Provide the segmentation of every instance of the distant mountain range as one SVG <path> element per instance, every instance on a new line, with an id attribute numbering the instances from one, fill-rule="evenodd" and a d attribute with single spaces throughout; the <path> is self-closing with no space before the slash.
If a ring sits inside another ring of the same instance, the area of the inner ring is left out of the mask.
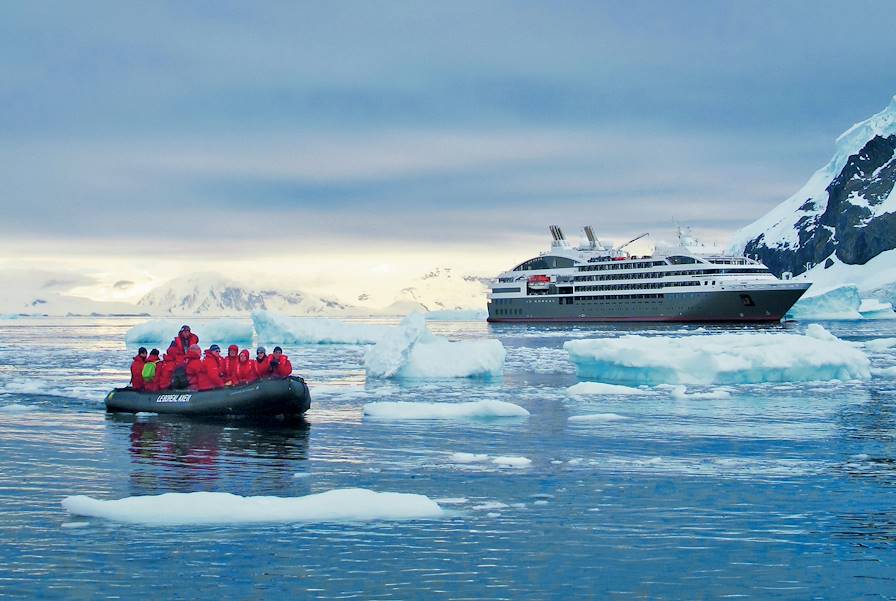
<path id="1" fill-rule="evenodd" d="M 803 274 L 817 286 L 829 287 L 854 282 L 862 292 L 889 301 L 896 300 L 891 292 L 896 281 L 896 159 L 896 96 L 884 110 L 855 125 L 838 137 L 833 158 L 813 175 L 799 191 L 735 235 L 732 250 L 758 258 L 777 275 L 787 272 L 797 275 Z"/>
<path id="2" fill-rule="evenodd" d="M 303 316 L 404 315 L 416 311 L 484 309 L 486 287 L 481 278 L 457 274 L 450 268 L 441 267 L 423 275 L 386 302 L 379 302 L 367 293 L 359 294 L 356 304 L 349 304 L 330 297 L 313 295 L 304 291 L 251 286 L 214 273 L 196 273 L 174 279 L 157 286 L 135 303 L 108 303 L 70 295 L 66 291 L 85 282 L 62 278 L 57 274 L 40 274 L 19 278 L 17 284 L 0 293 L 0 315 L 14 316 L 19 315 L 138 315 L 169 316 L 207 315 L 212 316 L 247 315 L 256 310 L 266 310 L 287 315 Z"/>

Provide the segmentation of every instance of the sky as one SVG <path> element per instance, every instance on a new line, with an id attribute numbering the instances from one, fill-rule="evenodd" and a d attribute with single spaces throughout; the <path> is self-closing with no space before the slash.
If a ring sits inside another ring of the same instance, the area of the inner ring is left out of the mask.
<path id="1" fill-rule="evenodd" d="M 347 300 L 374 285 L 387 290 L 440 265 L 488 276 L 522 261 L 548 246 L 547 224 L 558 223 L 573 237 L 591 223 L 602 238 L 621 242 L 647 231 L 655 242 L 671 238 L 675 221 L 690 225 L 706 241 L 720 243 L 794 192 L 831 156 L 836 135 L 886 106 L 896 89 L 890 2 L 525 2 L 217 2 L 9 2 L 0 21 L 0 269 L 59 269 L 87 279 L 81 291 L 96 298 L 132 300 L 167 278 L 201 270 L 332 294 Z"/>

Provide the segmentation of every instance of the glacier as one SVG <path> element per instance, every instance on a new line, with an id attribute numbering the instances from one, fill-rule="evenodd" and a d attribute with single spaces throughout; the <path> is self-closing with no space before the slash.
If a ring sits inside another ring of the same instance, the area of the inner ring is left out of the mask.
<path id="1" fill-rule="evenodd" d="M 805 335 L 784 333 L 759 333 L 696 335 L 682 337 L 630 335 L 612 338 L 573 340 L 564 343 L 564 347 L 575 366 L 578 377 L 622 384 L 723 384 L 831 380 L 868 380 L 871 374 L 869 358 L 852 344 L 838 339 L 816 324 L 812 324 Z"/>
<path id="2" fill-rule="evenodd" d="M 205 348 L 211 343 L 226 344 L 241 342 L 252 342 L 254 333 L 252 322 L 242 319 L 220 318 L 222 319 L 210 319 L 194 320 L 191 324 L 195 334 L 199 336 L 201 345 Z M 142 343 L 168 343 L 176 337 L 183 320 L 163 319 L 155 319 L 136 325 L 128 330 L 125 335 L 125 342 L 129 344 Z"/>
<path id="3" fill-rule="evenodd" d="M 113 500 L 102 500 L 81 495 L 65 497 L 61 504 L 70 514 L 101 518 L 121 522 L 155 525 L 191 525 L 247 523 L 324 522 L 344 522 L 438 518 L 445 515 L 439 504 L 424 495 L 390 492 L 379 492 L 358 488 L 345 488 L 295 498 L 267 496 L 246 497 L 221 492 L 166 493 L 152 496 L 136 496 Z"/>
<path id="4" fill-rule="evenodd" d="M 809 320 L 851 320 L 874 319 L 891 319 L 896 317 L 891 304 L 874 299 L 863 298 L 858 286 L 854 284 L 845 284 L 815 292 L 814 287 L 809 290 L 809 294 L 803 297 L 785 314 L 788 319 Z"/>
<path id="5" fill-rule="evenodd" d="M 452 341 L 432 334 L 427 330 L 424 316 L 420 313 L 414 313 L 404 318 L 398 327 L 391 330 L 365 353 L 364 362 L 366 372 L 369 377 L 386 378 L 445 378 L 498 376 L 502 374 L 506 352 L 502 343 L 496 339 Z"/>
<path id="6" fill-rule="evenodd" d="M 259 341 L 273 343 L 300 344 L 372 344 L 397 329 L 393 326 L 348 323 L 340 320 L 320 317 L 289 317 L 263 310 L 253 311 L 251 317 Z"/>

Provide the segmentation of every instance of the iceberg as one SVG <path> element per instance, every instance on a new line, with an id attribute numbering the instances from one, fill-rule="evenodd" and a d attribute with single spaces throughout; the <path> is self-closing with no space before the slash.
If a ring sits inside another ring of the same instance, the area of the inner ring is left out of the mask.
<path id="1" fill-rule="evenodd" d="M 819 325 L 813 323 L 804 334 L 764 333 L 697 335 L 683 337 L 628 335 L 617 338 L 589 339 L 566 341 L 564 346 L 580 377 L 624 384 L 733 384 L 775 382 L 831 380 L 868 380 L 870 376 L 870 362 L 867 356 L 854 345 L 836 338 Z"/>
<path id="2" fill-rule="evenodd" d="M 363 412 L 365 416 L 381 419 L 398 420 L 475 418 L 514 417 L 527 417 L 531 414 L 524 408 L 509 402 L 493 400 L 476 401 L 455 403 L 411 402 L 392 401 L 369 403 L 364 405 Z"/>
<path id="3" fill-rule="evenodd" d="M 803 297 L 788 311 L 786 318 L 804 320 L 811 319 L 834 320 L 889 319 L 896 318 L 896 314 L 891 304 L 872 298 L 862 298 L 859 288 L 854 284 L 845 284 L 817 292 L 810 288 L 809 295 Z"/>
<path id="4" fill-rule="evenodd" d="M 399 326 L 380 339 L 375 345 L 367 350 L 364 360 L 367 376 L 382 378 L 433 378 L 488 377 L 502 375 L 506 352 L 501 342 L 493 339 L 478 340 L 450 341 L 445 338 L 432 335 L 427 329 L 423 315 L 416 313 L 404 318 Z"/>
<path id="5" fill-rule="evenodd" d="M 192 325 L 200 339 L 201 345 L 205 348 L 212 343 L 227 344 L 239 342 L 252 342 L 254 333 L 252 323 L 244 319 L 231 319 L 224 318 L 218 319 L 195 321 Z M 182 320 L 158 319 L 148 321 L 137 325 L 129 329 L 125 335 L 125 342 L 129 344 L 144 343 L 167 343 L 175 338 L 182 323 Z"/>
<path id="6" fill-rule="evenodd" d="M 654 394 L 652 391 L 626 386 L 602 383 L 603 382 L 581 382 L 565 389 L 568 395 L 575 396 L 598 395 L 650 395 Z"/>
<path id="7" fill-rule="evenodd" d="M 891 303 L 887 302 L 883 302 L 877 299 L 872 298 L 868 299 L 862 299 L 859 309 L 859 312 L 864 319 L 892 319 L 896 318 L 896 314 Z"/>
<path id="8" fill-rule="evenodd" d="M 259 341 L 273 343 L 300 344 L 373 344 L 397 328 L 375 324 L 349 323 L 335 319 L 315 317 L 288 317 L 265 311 L 253 311 L 252 320 Z"/>
<path id="9" fill-rule="evenodd" d="M 379 492 L 358 488 L 347 488 L 294 498 L 266 496 L 245 497 L 228 493 L 214 492 L 168 493 L 152 496 L 136 496 L 113 500 L 101 500 L 82 495 L 65 497 L 61 505 L 70 513 L 75 515 L 102 518 L 120 522 L 159 525 L 178 525 L 305 522 L 342 522 L 439 518 L 445 515 L 439 504 L 424 495 L 387 492 Z"/>
<path id="10" fill-rule="evenodd" d="M 865 348 L 873 352 L 884 352 L 893 347 L 896 346 L 896 338 L 879 338 L 877 339 L 869 340 L 864 343 Z"/>

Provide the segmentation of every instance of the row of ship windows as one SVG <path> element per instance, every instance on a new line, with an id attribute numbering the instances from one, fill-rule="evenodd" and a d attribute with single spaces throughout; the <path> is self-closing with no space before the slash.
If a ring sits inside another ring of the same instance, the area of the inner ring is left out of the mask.
<path id="1" fill-rule="evenodd" d="M 600 271 L 634 269 L 642 269 L 659 266 L 667 265 L 667 262 L 663 261 L 649 261 L 645 262 L 623 263 L 614 263 L 580 266 L 578 271 Z"/>
<path id="2" fill-rule="evenodd" d="M 767 274 L 771 272 L 767 269 L 706 269 L 704 270 L 670 271 L 638 273 L 630 273 L 599 275 L 581 276 L 575 276 L 574 281 L 597 281 L 627 279 L 651 279 L 672 276 L 694 275 L 745 274 Z"/>
<path id="3" fill-rule="evenodd" d="M 671 287 L 699 286 L 702 282 L 695 280 L 691 281 L 670 282 L 656 283 L 615 284 L 606 285 L 584 286 L 576 286 L 575 291 L 593 291 L 616 290 L 647 289 L 653 289 Z"/>
<path id="4" fill-rule="evenodd" d="M 526 304 L 534 303 L 539 304 L 549 303 L 554 304 L 572 304 L 576 301 L 595 300 L 626 300 L 649 299 L 664 299 L 664 294 L 659 293 L 655 294 L 629 294 L 609 295 L 564 297 L 555 299 L 551 298 L 543 299 L 525 299 Z M 496 314 L 515 314 L 514 311 L 521 311 L 520 309 L 506 308 L 499 308 L 495 310 Z M 504 305 L 523 299 L 494 299 L 494 305 Z"/>

